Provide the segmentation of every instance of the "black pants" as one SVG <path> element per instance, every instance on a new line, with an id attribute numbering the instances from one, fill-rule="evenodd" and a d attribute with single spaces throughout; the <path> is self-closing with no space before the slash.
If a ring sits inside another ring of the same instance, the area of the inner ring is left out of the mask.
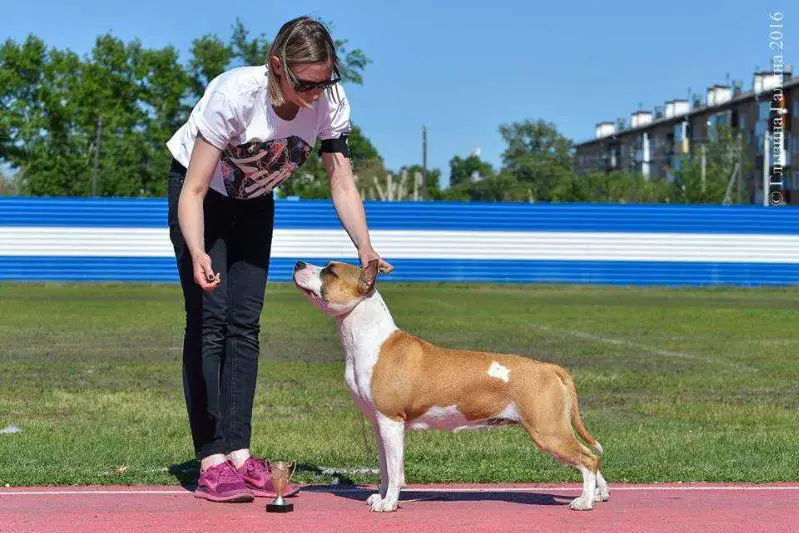
<path id="1" fill-rule="evenodd" d="M 213 271 L 221 273 L 221 282 L 212 293 L 205 293 L 194 281 L 192 260 L 178 223 L 177 206 L 186 171 L 184 167 L 173 160 L 169 175 L 168 222 L 183 291 L 186 319 L 183 347 L 183 384 L 195 454 L 198 460 L 213 454 L 226 454 L 232 451 L 250 447 L 252 410 L 258 369 L 260 318 L 267 279 L 274 220 L 274 200 L 272 195 L 246 200 L 231 199 L 209 188 L 204 203 L 204 239 L 206 252 L 211 258 Z"/>

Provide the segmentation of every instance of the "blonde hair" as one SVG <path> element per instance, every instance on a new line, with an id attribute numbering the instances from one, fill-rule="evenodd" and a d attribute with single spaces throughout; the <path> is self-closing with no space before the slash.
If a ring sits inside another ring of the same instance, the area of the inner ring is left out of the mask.
<path id="1" fill-rule="evenodd" d="M 335 45 L 327 29 L 319 22 L 307 17 L 299 17 L 285 23 L 280 29 L 276 37 L 270 46 L 266 62 L 268 77 L 269 94 L 273 105 L 279 106 L 285 102 L 278 75 L 274 71 L 271 64 L 271 58 L 277 56 L 280 60 L 285 74 L 289 77 L 288 70 L 289 66 L 299 64 L 332 62 L 334 73 L 340 75 L 338 60 L 335 49 Z"/>

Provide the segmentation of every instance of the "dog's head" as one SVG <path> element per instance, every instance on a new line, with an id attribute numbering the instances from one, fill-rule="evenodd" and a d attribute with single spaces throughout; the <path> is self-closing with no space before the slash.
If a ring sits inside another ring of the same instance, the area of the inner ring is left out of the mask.
<path id="1" fill-rule="evenodd" d="M 330 262 L 323 267 L 316 266 L 299 261 L 295 264 L 293 276 L 294 283 L 316 307 L 331 316 L 338 316 L 348 313 L 353 309 L 374 290 L 378 271 L 378 260 L 372 260 L 365 269 L 343 262 Z"/>

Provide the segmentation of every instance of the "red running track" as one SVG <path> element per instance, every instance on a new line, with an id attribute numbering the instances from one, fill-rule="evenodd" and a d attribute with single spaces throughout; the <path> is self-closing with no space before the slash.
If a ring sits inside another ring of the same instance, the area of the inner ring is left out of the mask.
<path id="1" fill-rule="evenodd" d="M 187 490 L 174 486 L 0 488 L 0 533 L 38 533 L 211 532 L 331 532 L 412 531 L 416 533 L 449 531 L 486 532 L 544 531 L 550 533 L 567 532 L 719 532 L 774 533 L 799 531 L 799 483 L 762 484 L 675 484 L 629 485 L 611 483 L 610 501 L 596 504 L 594 510 L 582 512 L 568 510 L 568 502 L 579 494 L 579 485 L 413 485 L 402 491 L 399 511 L 392 513 L 370 513 L 364 502 L 374 487 L 311 486 L 289 501 L 295 504 L 295 512 L 287 514 L 265 513 L 266 499 L 258 498 L 251 504 L 217 504 L 197 499 Z"/>

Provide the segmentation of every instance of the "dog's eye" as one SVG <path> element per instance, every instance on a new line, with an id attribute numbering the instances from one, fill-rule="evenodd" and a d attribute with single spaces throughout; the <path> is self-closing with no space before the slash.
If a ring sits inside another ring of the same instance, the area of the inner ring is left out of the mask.
<path id="1" fill-rule="evenodd" d="M 335 278 L 338 278 L 338 274 L 331 268 L 329 266 L 322 269 L 322 274 L 331 276 Z"/>

